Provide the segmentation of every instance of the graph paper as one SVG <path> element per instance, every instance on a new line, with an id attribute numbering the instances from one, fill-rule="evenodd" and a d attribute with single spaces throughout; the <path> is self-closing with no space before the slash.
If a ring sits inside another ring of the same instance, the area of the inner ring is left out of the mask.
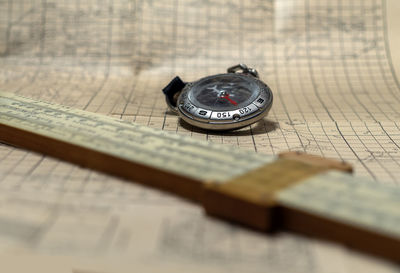
<path id="1" fill-rule="evenodd" d="M 398 27 L 389 17 L 397 3 L 376 0 L 329 1 L 297 0 L 275 1 L 180 0 L 162 1 L 95 0 L 87 1 L 28 0 L 4 1 L 0 2 L 0 86 L 1 90 L 104 114 L 160 129 L 270 155 L 289 150 L 306 152 L 347 161 L 355 166 L 355 175 L 381 183 L 400 185 L 400 86 L 396 71 L 399 67 L 393 33 Z M 265 272 L 265 267 L 275 272 L 396 272 L 394 265 L 361 254 L 342 246 L 284 233 L 269 237 L 205 217 L 194 205 L 160 192 L 34 153 L 1 144 L 0 152 L 0 253 L 16 252 L 49 255 L 108 258 L 143 266 L 151 264 L 157 268 L 223 272 Z M 267 118 L 242 130 L 227 132 L 207 132 L 183 123 L 167 107 L 161 90 L 176 74 L 186 81 L 194 81 L 205 76 L 225 72 L 226 68 L 238 63 L 244 63 L 257 69 L 262 80 L 270 86 L 274 94 L 274 104 Z"/>

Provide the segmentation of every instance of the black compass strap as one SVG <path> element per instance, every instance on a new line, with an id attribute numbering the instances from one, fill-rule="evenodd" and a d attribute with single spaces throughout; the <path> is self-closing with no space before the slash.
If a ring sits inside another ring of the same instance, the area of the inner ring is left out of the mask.
<path id="1" fill-rule="evenodd" d="M 167 86 L 162 89 L 163 93 L 166 95 L 167 99 L 172 106 L 176 107 L 176 100 L 174 99 L 174 95 L 179 92 L 185 87 L 186 83 L 181 80 L 177 75 Z"/>

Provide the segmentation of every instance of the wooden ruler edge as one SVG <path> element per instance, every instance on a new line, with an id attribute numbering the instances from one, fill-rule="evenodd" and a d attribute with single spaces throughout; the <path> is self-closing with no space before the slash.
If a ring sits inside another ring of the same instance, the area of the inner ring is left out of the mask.
<path id="1" fill-rule="evenodd" d="M 111 174 L 123 178 L 129 179 L 144 185 L 153 187 L 171 192 L 192 201 L 199 202 L 201 193 L 202 182 L 191 178 L 148 166 L 137 162 L 131 161 L 101 152 L 46 136 L 6 125 L 0 123 L 0 133 L 2 141 L 8 144 L 27 149 L 76 164 L 102 172 L 106 174 Z"/>
<path id="2" fill-rule="evenodd" d="M 353 224 L 335 221 L 329 218 L 314 214 L 304 210 L 284 204 L 277 204 L 276 211 L 278 225 L 282 229 L 309 236 L 335 242 L 339 242 L 349 247 L 369 254 L 381 256 L 381 257 L 398 262 L 400 262 L 400 238 L 391 236 L 387 234 L 367 229 Z"/>

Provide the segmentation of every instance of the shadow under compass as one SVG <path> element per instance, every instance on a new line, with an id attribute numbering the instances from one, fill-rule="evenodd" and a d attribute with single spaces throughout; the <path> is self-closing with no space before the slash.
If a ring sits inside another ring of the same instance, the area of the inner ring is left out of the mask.
<path id="1" fill-rule="evenodd" d="M 189 124 L 182 119 L 179 119 L 179 123 L 184 129 L 198 133 L 202 133 L 210 135 L 214 135 L 237 136 L 244 136 L 257 135 L 261 134 L 270 133 L 280 127 L 278 122 L 271 121 L 267 119 L 262 119 L 258 121 L 250 126 L 247 126 L 236 130 L 216 131 L 209 130 L 198 128 L 194 126 Z"/>

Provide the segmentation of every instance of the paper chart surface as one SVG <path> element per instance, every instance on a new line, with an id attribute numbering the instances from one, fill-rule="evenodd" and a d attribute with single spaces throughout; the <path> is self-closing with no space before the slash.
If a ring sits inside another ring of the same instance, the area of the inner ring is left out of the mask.
<path id="1" fill-rule="evenodd" d="M 398 5 L 393 1 L 216 1 L 83 1 L 19 0 L 0 3 L 0 89 L 4 91 L 54 102 L 131 121 L 148 126 L 271 155 L 287 150 L 298 150 L 348 161 L 356 166 L 354 175 L 397 186 L 400 171 L 399 82 L 395 71 L 399 69 L 397 47 L 393 45 L 400 22 L 390 16 Z M 0 145 L 0 185 L 2 202 L 0 240 L 3 252 L 21 250 L 35 253 L 67 255 L 71 253 L 112 257 L 118 251 L 143 264 L 155 262 L 185 266 L 222 269 L 233 272 L 263 272 L 266 266 L 276 272 L 331 272 L 332 263 L 341 264 L 341 272 L 397 272 L 393 266 L 339 246 L 284 233 L 276 237 L 267 237 L 205 217 L 193 205 L 156 191 L 6 145 Z M 212 74 L 224 72 L 226 68 L 241 61 L 257 69 L 261 77 L 272 89 L 275 100 L 269 116 L 263 121 L 237 132 L 221 133 L 207 133 L 180 123 L 177 117 L 168 111 L 160 90 L 177 74 L 188 82 Z M 78 231 L 75 223 L 82 223 L 82 219 L 87 219 Z"/>

